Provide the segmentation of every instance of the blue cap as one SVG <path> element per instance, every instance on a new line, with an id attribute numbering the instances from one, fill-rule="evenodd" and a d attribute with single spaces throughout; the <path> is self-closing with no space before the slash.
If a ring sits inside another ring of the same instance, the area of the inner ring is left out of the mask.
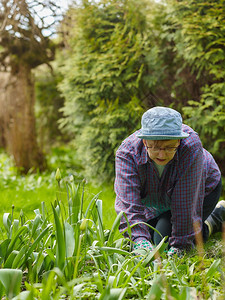
<path id="1" fill-rule="evenodd" d="M 182 118 L 180 113 L 173 109 L 165 107 L 155 107 L 150 109 L 143 114 L 141 122 L 142 126 L 141 130 L 138 132 L 137 137 L 148 140 L 156 140 L 177 139 L 181 139 L 185 138 L 190 135 L 182 130 Z"/>

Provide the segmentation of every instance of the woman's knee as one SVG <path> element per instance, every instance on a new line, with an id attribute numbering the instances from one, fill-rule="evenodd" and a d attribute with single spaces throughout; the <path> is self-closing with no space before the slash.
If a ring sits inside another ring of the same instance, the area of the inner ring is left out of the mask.
<path id="1" fill-rule="evenodd" d="M 171 235 L 172 228 L 171 219 L 171 212 L 169 211 L 165 213 L 158 217 L 158 221 L 155 228 L 161 235 L 159 235 L 155 230 L 154 233 L 153 240 L 155 245 L 159 244 L 163 237 L 164 238 L 165 236 L 170 237 Z"/>

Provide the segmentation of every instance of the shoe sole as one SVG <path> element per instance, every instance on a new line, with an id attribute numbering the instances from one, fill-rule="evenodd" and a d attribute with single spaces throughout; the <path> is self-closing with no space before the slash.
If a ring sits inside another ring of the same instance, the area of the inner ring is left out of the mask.
<path id="1" fill-rule="evenodd" d="M 217 203 L 216 208 L 223 207 L 225 208 L 225 200 L 222 200 Z"/>

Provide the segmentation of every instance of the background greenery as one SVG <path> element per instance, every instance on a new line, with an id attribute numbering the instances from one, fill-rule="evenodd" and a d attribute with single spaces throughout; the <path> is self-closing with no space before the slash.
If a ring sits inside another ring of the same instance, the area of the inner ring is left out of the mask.
<path id="1" fill-rule="evenodd" d="M 218 299 L 224 298 L 224 242 L 219 234 L 205 245 L 206 253 L 200 243 L 198 249 L 179 260 L 169 261 L 164 252 L 165 245 L 159 246 L 164 263 L 158 268 L 152 263 L 153 256 L 141 256 L 141 264 L 128 252 L 130 245 L 117 234 L 119 221 L 114 210 L 115 195 L 113 189 L 115 152 L 122 140 L 139 128 L 142 113 L 153 106 L 163 105 L 175 108 L 182 113 L 185 123 L 191 126 L 199 133 L 204 147 L 213 154 L 220 167 L 224 178 L 225 132 L 225 70 L 225 1 L 177 1 L 173 0 L 156 2 L 152 0 L 84 0 L 72 4 L 59 28 L 64 34 L 52 40 L 58 48 L 56 57 L 50 68 L 42 65 L 34 71 L 36 83 L 36 113 L 38 140 L 47 160 L 48 169 L 42 173 L 33 173 L 31 169 L 28 175 L 22 176 L 14 166 L 13 159 L 1 151 L 0 160 L 1 220 L 4 213 L 11 213 L 11 218 L 7 217 L 8 227 L 1 224 L 1 240 L 0 251 L 1 267 L 16 265 L 29 245 L 30 256 L 21 268 L 27 281 L 22 287 L 34 296 L 45 299 L 62 299 L 69 295 L 74 299 L 122 299 L 125 292 L 127 299 L 151 299 L 155 295 L 169 299 Z M 66 248 L 60 248 L 59 235 L 66 246 L 65 235 L 72 232 L 69 221 L 75 215 L 63 215 L 61 205 L 54 202 L 59 196 L 64 204 L 68 195 L 65 190 L 59 194 L 55 173 L 59 167 L 63 178 L 68 181 L 72 174 L 76 185 L 86 179 L 84 205 L 85 209 L 96 194 L 101 201 L 90 209 L 91 224 L 85 233 L 79 229 L 85 213 L 78 214 L 73 234 L 77 239 L 73 256 L 65 257 Z M 25 215 L 30 232 L 23 236 L 27 244 L 21 240 L 9 247 L 18 230 L 26 230 L 22 221 Z M 34 240 L 44 230 L 47 223 L 53 229 L 47 239 Z M 47 219 L 36 211 L 42 211 L 43 201 L 49 214 Z M 82 253 L 78 252 L 79 239 L 84 237 L 86 243 L 82 244 Z M 62 251 L 65 261 L 60 260 L 58 251 Z M 48 273 L 52 267 L 59 268 Z M 17 218 L 21 223 L 19 227 Z"/>
<path id="2" fill-rule="evenodd" d="M 84 1 L 78 5 L 74 4 L 67 14 L 69 21 L 62 24 L 62 29 L 66 33 L 63 40 L 64 48 L 58 51 L 56 59 L 53 64 L 54 73 L 51 77 L 47 71 L 37 74 L 38 131 L 44 148 L 48 145 L 47 140 L 70 142 L 83 166 L 83 175 L 96 183 L 114 180 L 114 162 L 115 152 L 122 140 L 140 127 L 140 121 L 143 111 L 156 105 L 164 105 L 172 107 L 181 112 L 185 122 L 198 132 L 205 148 L 213 154 L 219 165 L 223 175 L 225 171 L 223 162 L 224 152 L 224 68 L 225 64 L 224 49 L 224 24 L 225 20 L 224 1 L 162 1 L 158 3 L 143 0 L 137 1 L 104 0 L 100 1 Z M 47 110 L 49 117 L 45 118 Z"/>
<path id="3" fill-rule="evenodd" d="M 3 152 L 0 153 L 0 181 L 1 197 L 2 201 L 1 205 L 0 220 L 2 220 L 3 214 L 6 212 L 13 212 L 15 219 L 20 217 L 21 209 L 27 219 L 35 217 L 34 210 L 41 209 L 41 203 L 44 202 L 47 210 L 51 210 L 51 204 L 57 199 L 57 184 L 55 177 L 57 168 L 60 167 L 60 170 L 62 177 L 70 177 L 72 174 L 77 185 L 82 182 L 83 178 L 80 174 L 80 169 L 81 167 L 74 158 L 74 153 L 70 149 L 61 147 L 52 149 L 51 154 L 48 158 L 49 169 L 46 173 L 33 174 L 29 174 L 26 176 L 21 176 L 13 165 L 13 159 Z M 103 218 L 106 228 L 111 228 L 113 222 L 116 216 L 114 208 L 114 203 L 115 197 L 113 189 L 113 184 L 102 184 L 97 186 L 88 181 L 87 180 L 85 186 L 86 196 L 84 205 L 86 208 L 91 198 L 98 194 L 103 203 L 103 207 L 104 213 Z M 1 221 L 0 226 L 1 233 L 3 229 L 3 225 Z M 66 190 L 64 196 L 66 198 Z M 3 239 L 4 235 L 0 238 Z"/>

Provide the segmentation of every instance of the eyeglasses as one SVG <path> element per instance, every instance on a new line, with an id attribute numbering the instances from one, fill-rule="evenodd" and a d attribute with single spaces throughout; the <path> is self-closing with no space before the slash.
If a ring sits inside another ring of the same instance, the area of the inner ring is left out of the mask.
<path id="1" fill-rule="evenodd" d="M 169 154 L 172 154 L 177 151 L 178 147 L 167 147 L 163 148 L 157 147 L 150 147 L 146 146 L 147 149 L 150 149 L 151 152 L 155 154 L 160 152 L 160 150 L 162 150 Z"/>

